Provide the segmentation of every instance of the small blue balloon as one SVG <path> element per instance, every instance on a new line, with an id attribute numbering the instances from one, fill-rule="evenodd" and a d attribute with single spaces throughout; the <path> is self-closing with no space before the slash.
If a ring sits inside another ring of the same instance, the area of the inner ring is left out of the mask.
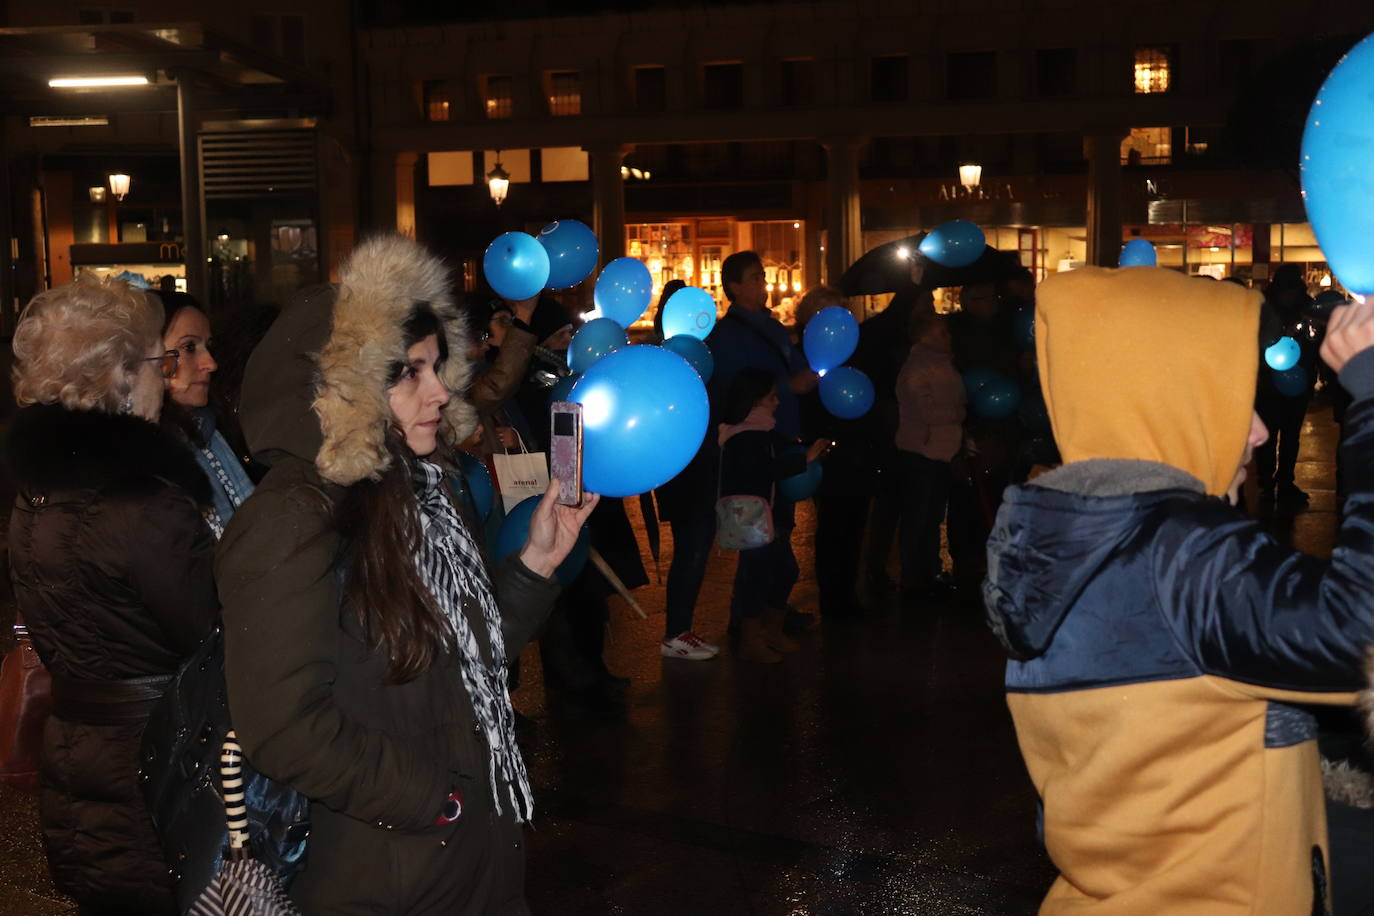
<path id="1" fill-rule="evenodd" d="M 986 245 L 984 233 L 977 225 L 966 220 L 954 220 L 940 225 L 926 235 L 918 247 L 920 252 L 930 260 L 943 266 L 957 268 L 971 265 L 983 255 Z"/>
<path id="2" fill-rule="evenodd" d="M 804 471 L 796 475 L 782 479 L 777 484 L 778 493 L 792 502 L 799 502 L 809 498 L 815 494 L 819 487 L 822 479 L 822 466 L 820 461 L 808 461 Z M 799 447 L 795 451 L 802 451 Z M 785 451 L 794 451 L 793 448 Z"/>
<path id="3" fill-rule="evenodd" d="M 629 327 L 642 315 L 652 296 L 652 280 L 648 268 L 638 259 L 631 257 L 622 257 L 612 261 L 603 268 L 594 286 L 594 302 L 601 315 L 614 321 L 622 327 Z"/>
<path id="4" fill-rule="evenodd" d="M 813 371 L 825 373 L 841 365 L 853 354 L 859 339 L 859 327 L 857 321 L 849 310 L 840 306 L 831 306 L 817 312 L 807 324 L 803 333 L 803 350 Z"/>
<path id="5" fill-rule="evenodd" d="M 1035 315 L 1034 306 L 1023 306 L 1013 315 L 1013 331 L 1018 344 L 1025 350 L 1035 351 Z"/>
<path id="6" fill-rule="evenodd" d="M 610 497 L 626 497 L 652 490 L 678 475 L 696 454 L 705 437 L 709 415 L 709 405 L 704 384 L 694 368 L 676 353 L 654 346 L 629 346 L 610 353 L 590 366 L 573 388 L 570 399 L 583 405 L 584 452 L 583 457 L 584 489 Z"/>
<path id="7" fill-rule="evenodd" d="M 875 391 L 871 380 L 861 371 L 849 366 L 840 366 L 826 373 L 819 381 L 819 392 L 822 403 L 831 414 L 842 419 L 855 419 L 867 413 L 874 401 Z"/>
<path id="8" fill-rule="evenodd" d="M 666 339 L 681 335 L 688 335 L 703 340 L 710 334 L 715 325 L 717 316 L 715 300 L 706 291 L 695 287 L 685 287 L 672 294 L 664 305 L 663 318 L 663 333 Z"/>
<path id="9" fill-rule="evenodd" d="M 971 403 L 979 390 L 988 383 L 1002 377 L 997 371 L 986 368 L 976 367 L 965 371 L 962 375 L 967 399 Z"/>
<path id="10" fill-rule="evenodd" d="M 669 338 L 662 344 L 663 348 L 682 356 L 699 374 L 703 382 L 709 382 L 714 368 L 714 357 L 707 345 L 697 337 L 686 334 L 680 334 Z"/>
<path id="11" fill-rule="evenodd" d="M 1151 242 L 1142 238 L 1130 239 L 1123 247 L 1119 259 L 1119 267 L 1144 266 L 1157 266 L 1157 254 L 1155 248 Z"/>
<path id="12" fill-rule="evenodd" d="M 542 496 L 530 496 L 513 507 L 502 523 L 495 539 L 495 560 L 500 560 L 522 549 L 528 538 L 532 517 L 540 502 Z M 590 548 L 590 536 L 588 530 L 584 525 L 573 548 L 565 559 L 555 570 L 555 576 L 562 585 L 568 586 L 576 579 L 587 562 Z"/>
<path id="13" fill-rule="evenodd" d="M 550 404 L 561 401 L 567 401 L 573 387 L 580 376 L 579 374 L 572 374 L 560 378 L 549 390 L 548 400 Z"/>
<path id="14" fill-rule="evenodd" d="M 1297 365 L 1301 357 L 1301 348 L 1298 342 L 1290 336 L 1284 336 L 1265 350 L 1264 357 L 1267 365 L 1277 372 L 1282 372 L 1290 369 Z"/>
<path id="15" fill-rule="evenodd" d="M 531 236 L 522 232 L 507 232 L 495 239 L 485 251 L 483 269 L 487 282 L 498 295 L 512 301 L 526 300 L 536 295 L 545 287 L 550 271 L 549 256 L 543 245 Z"/>
<path id="16" fill-rule="evenodd" d="M 460 452 L 458 459 L 458 480 L 454 483 L 461 486 L 470 501 L 470 506 L 475 512 L 478 520 L 485 520 L 490 514 L 495 502 L 495 489 L 490 473 L 482 459 L 465 452 Z M 460 495 L 458 486 L 454 486 L 455 493 Z"/>
<path id="17" fill-rule="evenodd" d="M 568 364 L 573 373 L 582 373 L 599 359 L 609 353 L 628 345 L 628 338 L 623 326 L 607 316 L 590 321 L 582 326 L 573 337 L 567 353 Z"/>
<path id="18" fill-rule="evenodd" d="M 1369 35 L 1347 53 L 1328 76 L 1311 105 L 1302 141 L 1300 167 L 1305 208 L 1322 252 L 1345 288 L 1361 295 L 1374 294 L 1374 259 L 1369 240 L 1374 237 L 1374 170 L 1370 166 L 1370 152 L 1374 145 L 1374 34 Z"/>
<path id="19" fill-rule="evenodd" d="M 576 220 L 567 219 L 554 222 L 544 228 L 537 239 L 549 254 L 550 272 L 546 288 L 555 290 L 571 288 L 588 277 L 595 268 L 599 257 L 599 246 L 595 235 L 586 225 Z"/>
<path id="20" fill-rule="evenodd" d="M 1274 372 L 1272 377 L 1275 388 L 1282 394 L 1289 397 L 1298 397 L 1307 393 L 1309 386 L 1309 378 L 1306 369 L 1301 365 L 1295 365 L 1287 370 Z"/>
<path id="21" fill-rule="evenodd" d="M 975 414 L 986 419 L 1000 419 L 1009 417 L 1016 413 L 1021 401 L 1020 389 L 1013 381 L 999 375 L 981 386 L 971 399 L 971 405 Z"/>

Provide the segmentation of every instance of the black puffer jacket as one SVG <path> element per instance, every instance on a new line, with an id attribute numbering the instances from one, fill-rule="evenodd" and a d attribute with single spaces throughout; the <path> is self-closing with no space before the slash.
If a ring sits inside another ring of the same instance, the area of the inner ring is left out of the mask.
<path id="1" fill-rule="evenodd" d="M 31 631 L 37 651 L 54 676 L 57 706 L 44 731 L 41 818 L 49 867 L 57 887 L 87 906 L 149 914 L 172 911 L 171 882 L 137 784 L 138 748 L 150 702 L 117 704 L 101 717 L 64 701 L 62 685 L 93 688 L 98 699 L 113 696 L 119 688 L 108 683 L 171 675 L 210 630 L 218 609 L 212 577 L 213 539 L 199 507 L 209 502 L 208 484 L 191 455 L 155 425 L 134 417 L 68 410 L 55 406 L 30 406 L 14 415 L 5 455 L 18 490 L 9 530 L 11 573 L 18 604 Z"/>

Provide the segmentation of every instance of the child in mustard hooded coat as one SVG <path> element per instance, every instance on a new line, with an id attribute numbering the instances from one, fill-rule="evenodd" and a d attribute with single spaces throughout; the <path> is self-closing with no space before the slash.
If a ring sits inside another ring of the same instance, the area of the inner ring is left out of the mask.
<path id="1" fill-rule="evenodd" d="M 1045 845 L 1060 874 L 1040 909 L 1043 914 L 1306 914 L 1329 912 L 1327 838 L 1314 724 L 1299 704 L 1348 704 L 1362 684 L 1361 654 L 1374 639 L 1374 354 L 1374 306 L 1355 306 L 1335 318 L 1323 353 L 1354 397 L 1343 446 L 1350 490 L 1339 541 L 1329 564 L 1287 549 L 1233 506 L 1251 453 L 1268 435 L 1252 410 L 1257 364 L 1260 296 L 1232 284 L 1207 283 L 1156 267 L 1115 270 L 1087 268 L 1051 278 L 1038 289 L 1037 350 L 1041 380 L 1064 466 L 1008 493 L 988 545 L 989 571 L 984 590 L 990 624 L 1014 657 L 1007 670 L 1008 701 L 1029 774 L 1043 802 Z"/>

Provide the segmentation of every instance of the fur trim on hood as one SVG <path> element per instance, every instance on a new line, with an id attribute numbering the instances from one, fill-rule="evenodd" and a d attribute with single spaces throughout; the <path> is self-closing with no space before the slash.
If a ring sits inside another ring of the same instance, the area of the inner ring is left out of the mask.
<path id="1" fill-rule="evenodd" d="M 443 439 L 454 447 L 473 433 L 477 420 L 475 411 L 464 397 L 472 373 L 466 356 L 469 346 L 468 320 L 452 301 L 447 267 L 414 241 L 395 234 L 370 238 L 358 246 L 342 266 L 329 339 L 316 357 L 319 373 L 313 408 L 320 421 L 323 440 L 315 462 L 322 478 L 346 487 L 366 478 L 377 479 L 391 462 L 384 442 L 391 415 L 386 389 L 393 364 L 405 362 L 403 325 L 417 303 L 427 303 L 443 324 L 449 355 L 439 376 L 453 396 L 443 411 Z"/>

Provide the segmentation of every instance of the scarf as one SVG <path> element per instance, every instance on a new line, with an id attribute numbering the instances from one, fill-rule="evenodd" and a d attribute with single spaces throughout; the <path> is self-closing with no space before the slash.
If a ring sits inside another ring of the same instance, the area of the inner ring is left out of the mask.
<path id="1" fill-rule="evenodd" d="M 737 424 L 720 424 L 718 428 L 718 445 L 723 446 L 729 438 L 740 432 L 756 430 L 768 431 L 774 429 L 776 424 L 775 413 L 759 404 L 754 406 L 744 420 Z"/>
<path id="2" fill-rule="evenodd" d="M 234 512 L 253 491 L 254 487 L 239 458 L 216 428 L 213 411 L 203 407 L 194 411 L 192 417 L 206 445 L 194 450 L 194 457 L 211 483 L 212 506 L 206 510 L 205 517 L 217 540 L 221 538 L 225 528 Z"/>
<path id="3" fill-rule="evenodd" d="M 479 549 L 443 489 L 446 484 L 443 470 L 429 461 L 417 461 L 412 476 L 419 506 L 422 536 L 415 560 L 420 577 L 449 623 L 458 650 L 462 679 L 489 750 L 490 786 L 496 814 L 502 814 L 501 789 L 504 785 L 517 822 L 524 822 L 533 816 L 533 803 L 525 769 L 514 735 L 514 714 L 507 687 L 507 665 L 500 616 L 487 568 Z M 479 608 L 487 631 L 490 660 L 485 662 L 463 606 Z"/>

